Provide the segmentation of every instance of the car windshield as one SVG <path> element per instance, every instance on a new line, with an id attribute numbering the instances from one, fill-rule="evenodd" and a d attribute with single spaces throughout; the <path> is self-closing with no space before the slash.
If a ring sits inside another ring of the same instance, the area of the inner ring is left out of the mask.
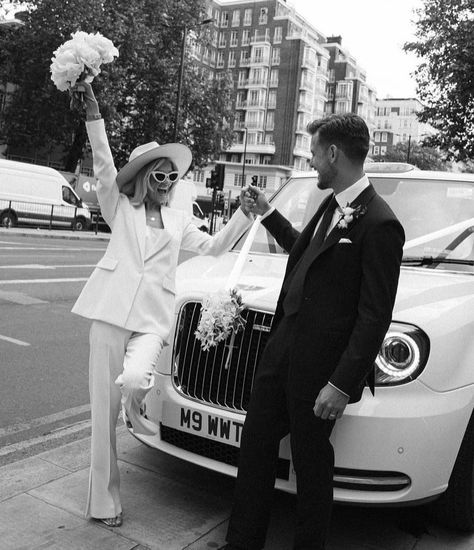
<path id="1" fill-rule="evenodd" d="M 379 194 L 383 197 L 397 215 L 405 230 L 406 240 L 404 251 L 404 262 L 428 267 L 453 270 L 474 271 L 474 181 L 427 179 L 423 178 L 385 177 L 381 174 L 373 175 L 369 174 L 369 178 Z M 301 232 L 328 192 L 319 190 L 316 185 L 317 173 L 312 176 L 293 178 L 272 198 L 271 203 Z M 257 232 L 251 248 L 252 252 L 261 253 L 286 254 L 283 250 L 261 225 Z M 245 241 L 245 237 L 235 246 L 236 251 L 240 249 Z"/>

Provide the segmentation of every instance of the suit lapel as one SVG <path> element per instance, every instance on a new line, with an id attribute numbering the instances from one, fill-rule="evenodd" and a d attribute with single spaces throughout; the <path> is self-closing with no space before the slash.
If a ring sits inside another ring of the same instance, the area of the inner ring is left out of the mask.
<path id="1" fill-rule="evenodd" d="M 354 219 L 347 228 L 340 228 L 336 225 L 330 232 L 318 250 L 314 251 L 314 254 L 311 260 L 312 263 L 319 255 L 332 246 L 336 244 L 339 240 L 347 235 L 363 216 Z M 350 205 L 356 209 L 359 205 L 362 209 L 367 208 L 376 193 L 375 190 L 370 183 Z"/>
<path id="2" fill-rule="evenodd" d="M 137 240 L 141 256 L 142 261 L 144 261 L 145 255 L 146 229 L 146 216 L 144 203 L 139 206 L 135 207 L 131 206 L 134 216 L 135 227 Z"/>
<path id="3" fill-rule="evenodd" d="M 310 244 L 310 242 L 314 234 L 315 229 L 333 195 L 331 192 L 323 201 L 300 235 L 296 242 L 288 260 L 287 269 L 288 273 L 298 262 L 302 255 Z"/>

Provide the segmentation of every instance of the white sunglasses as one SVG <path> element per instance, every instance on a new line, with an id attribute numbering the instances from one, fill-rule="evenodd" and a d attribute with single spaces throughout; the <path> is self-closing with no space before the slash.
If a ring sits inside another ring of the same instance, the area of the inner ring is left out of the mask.
<path id="1" fill-rule="evenodd" d="M 162 184 L 167 180 L 171 184 L 177 181 L 179 176 L 179 172 L 174 171 L 167 173 L 159 171 L 151 171 L 150 174 L 150 180 L 155 183 Z"/>

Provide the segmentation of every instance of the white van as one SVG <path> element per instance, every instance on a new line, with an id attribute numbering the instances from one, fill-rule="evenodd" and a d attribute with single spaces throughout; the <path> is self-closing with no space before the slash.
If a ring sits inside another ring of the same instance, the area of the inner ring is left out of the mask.
<path id="1" fill-rule="evenodd" d="M 0 226 L 9 227 L 19 225 L 27 225 L 57 227 L 68 227 L 78 231 L 87 229 L 91 221 L 90 211 L 78 196 L 64 177 L 57 171 L 48 167 L 2 159 L 0 159 Z"/>

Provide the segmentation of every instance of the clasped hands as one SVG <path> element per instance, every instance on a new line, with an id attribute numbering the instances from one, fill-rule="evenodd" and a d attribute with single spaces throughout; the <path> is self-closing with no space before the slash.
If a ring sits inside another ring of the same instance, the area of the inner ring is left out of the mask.
<path id="1" fill-rule="evenodd" d="M 252 213 L 256 215 L 263 215 L 271 208 L 269 203 L 264 193 L 257 187 L 250 185 L 242 189 L 240 196 L 241 205 L 244 212 L 248 212 Z"/>

